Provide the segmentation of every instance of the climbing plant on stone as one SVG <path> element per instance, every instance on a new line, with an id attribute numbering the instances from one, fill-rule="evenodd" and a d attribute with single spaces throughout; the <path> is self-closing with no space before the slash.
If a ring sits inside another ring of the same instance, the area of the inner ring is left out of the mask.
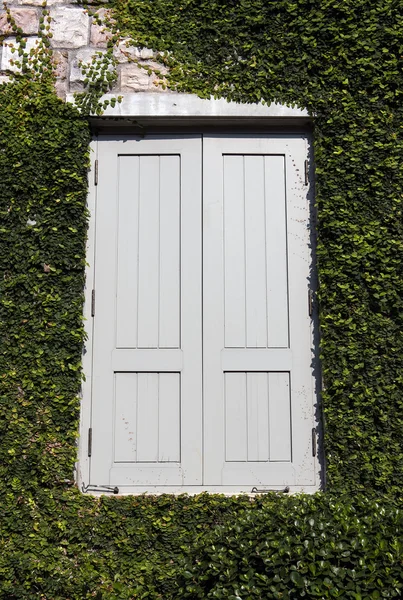
<path id="1" fill-rule="evenodd" d="M 395 598 L 402 594 L 402 528 L 403 344 L 402 97 L 403 13 L 395 0 L 281 0 L 273 4 L 258 0 L 153 0 L 112 0 L 111 7 L 117 33 L 135 44 L 127 51 L 154 62 L 158 50 L 169 89 L 248 102 L 275 101 L 307 107 L 313 116 L 318 222 L 318 264 L 327 466 L 329 491 L 311 496 L 222 497 L 217 495 L 104 498 L 85 497 L 74 485 L 84 333 L 82 318 L 87 218 L 86 202 L 90 132 L 87 118 L 75 108 L 55 97 L 54 74 L 47 41 L 33 51 L 23 41 L 26 31 L 11 30 L 23 45 L 13 53 L 20 64 L 11 81 L 0 86 L 0 495 L 0 596 L 12 600 L 50 599 L 217 598 Z M 52 8 L 42 23 L 45 34 L 49 18 L 71 11 L 88 37 L 91 19 L 76 7 Z M 65 64 L 67 59 L 50 39 L 53 50 Z M 128 75 L 119 62 L 119 76 Z"/>
<path id="2" fill-rule="evenodd" d="M 111 5 L 115 28 L 138 44 L 159 51 L 158 57 L 169 69 L 166 78 L 172 90 L 195 93 L 202 97 L 219 96 L 238 102 L 278 102 L 307 108 L 313 117 L 316 193 L 318 213 L 318 260 L 322 363 L 324 383 L 323 400 L 328 481 L 332 489 L 398 489 L 403 479 L 403 401 L 401 393 L 403 359 L 402 308 L 402 169 L 403 13 L 393 0 L 382 0 L 375 5 L 369 0 L 282 0 L 273 4 L 260 0 L 244 0 L 237 2 L 178 0 L 156 0 L 150 3 L 139 0 L 112 0 Z"/>

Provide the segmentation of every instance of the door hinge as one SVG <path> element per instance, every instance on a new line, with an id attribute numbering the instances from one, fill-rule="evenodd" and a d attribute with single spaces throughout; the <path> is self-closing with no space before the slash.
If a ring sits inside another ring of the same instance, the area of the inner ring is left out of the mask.
<path id="1" fill-rule="evenodd" d="M 312 428 L 312 456 L 315 457 L 317 452 L 317 442 L 316 429 L 314 428 Z"/>
<path id="2" fill-rule="evenodd" d="M 305 160 L 304 165 L 305 184 L 306 185 L 310 184 L 309 183 L 309 169 L 308 160 Z"/>
<path id="3" fill-rule="evenodd" d="M 92 428 L 89 428 L 88 431 L 88 457 L 91 457 L 92 455 Z"/>
<path id="4" fill-rule="evenodd" d="M 309 316 L 312 317 L 313 313 L 314 296 L 314 292 L 310 289 L 308 289 L 308 306 Z"/>
<path id="5" fill-rule="evenodd" d="M 97 186 L 98 184 L 98 159 L 95 160 L 94 169 L 94 185 Z"/>
<path id="6" fill-rule="evenodd" d="M 88 491 L 92 491 L 102 493 L 108 493 L 119 494 L 119 489 L 116 485 L 115 487 L 104 485 L 106 486 L 90 485 L 92 484 L 85 485 L 84 481 L 81 488 L 83 493 L 87 493 Z"/>
<path id="7" fill-rule="evenodd" d="M 275 489 L 261 488 L 261 489 L 254 487 L 252 488 L 251 493 L 256 494 L 272 493 L 281 494 L 285 494 L 289 493 L 290 489 L 288 485 L 283 489 L 279 489 L 281 490 Z"/>
<path id="8" fill-rule="evenodd" d="M 91 316 L 94 317 L 95 315 L 95 289 L 92 290 L 91 299 Z"/>

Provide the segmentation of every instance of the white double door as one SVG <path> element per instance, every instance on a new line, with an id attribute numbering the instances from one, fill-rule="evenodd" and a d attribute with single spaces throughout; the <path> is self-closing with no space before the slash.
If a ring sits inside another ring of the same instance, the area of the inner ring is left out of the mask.
<path id="1" fill-rule="evenodd" d="M 302 178 L 307 141 L 299 136 L 179 135 L 118 140 L 105 137 L 98 141 L 99 178 L 96 197 L 95 308 L 93 339 L 92 435 L 90 482 L 94 485 L 117 485 L 123 491 L 143 492 L 193 490 L 251 491 L 252 487 L 307 486 L 315 484 L 314 459 L 312 455 L 313 391 L 310 319 L 307 300 L 310 259 L 307 192 Z"/>

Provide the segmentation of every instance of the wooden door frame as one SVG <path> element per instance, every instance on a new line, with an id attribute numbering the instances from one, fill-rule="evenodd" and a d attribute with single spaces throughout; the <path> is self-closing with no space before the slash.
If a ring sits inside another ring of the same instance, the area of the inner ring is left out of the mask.
<path id="1" fill-rule="evenodd" d="M 91 401 L 93 344 L 92 293 L 94 283 L 96 202 L 97 188 L 98 133 L 109 134 L 116 139 L 135 134 L 140 139 L 149 132 L 169 134 L 218 132 L 276 134 L 288 132 L 306 137 L 309 158 L 307 177 L 313 183 L 313 159 L 310 141 L 312 121 L 306 111 L 275 104 L 269 105 L 245 105 L 218 100 L 203 100 L 186 94 L 125 94 L 122 104 L 108 109 L 102 117 L 95 117 L 90 120 L 94 135 L 90 145 L 90 163 L 87 207 L 90 215 L 86 251 L 86 275 L 84 308 L 83 312 L 86 337 L 82 361 L 85 379 L 82 384 L 79 435 L 75 478 L 80 490 L 97 495 L 109 492 L 105 489 L 88 488 L 90 460 L 88 453 L 92 412 Z M 320 394 L 320 367 L 318 355 L 319 339 L 319 327 L 317 315 L 313 314 L 312 343 L 315 354 L 315 417 L 314 426 L 316 430 L 315 439 L 322 440 Z M 315 470 L 318 482 L 313 486 L 295 486 L 289 491 L 313 493 L 323 487 L 324 473 L 322 456 L 319 450 L 315 458 Z M 312 208 L 313 206 L 314 188 L 312 183 L 306 191 Z M 315 233 L 312 227 L 312 263 L 315 264 Z M 172 492 L 196 494 L 203 490 L 181 489 Z M 315 292 L 317 285 L 316 276 L 313 272 L 311 287 Z M 249 486 L 242 493 L 250 493 Z M 223 493 L 217 489 L 206 490 Z M 314 220 L 313 207 L 310 216 Z M 162 489 L 161 493 L 171 493 Z"/>

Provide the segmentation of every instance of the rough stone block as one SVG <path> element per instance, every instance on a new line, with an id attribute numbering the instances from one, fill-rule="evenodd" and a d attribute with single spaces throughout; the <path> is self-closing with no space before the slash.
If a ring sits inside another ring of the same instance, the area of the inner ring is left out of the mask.
<path id="1" fill-rule="evenodd" d="M 147 70 L 140 67 L 135 63 L 126 63 L 121 66 L 121 92 L 154 91 L 161 92 L 165 91 L 160 87 L 156 85 L 159 80 L 155 74 L 148 75 Z M 152 68 L 157 68 L 163 73 L 167 71 L 165 67 L 153 62 L 145 63 Z"/>
<path id="2" fill-rule="evenodd" d="M 16 0 L 16 4 L 21 5 L 26 5 L 33 6 L 42 7 L 43 3 L 43 0 Z M 47 7 L 58 5 L 66 4 L 66 0 L 47 0 Z M 76 2 L 73 0 L 69 3 L 73 4 Z"/>
<path id="3" fill-rule="evenodd" d="M 11 8 L 10 10 L 11 14 L 15 21 L 17 27 L 21 28 L 24 34 L 30 35 L 38 33 L 39 19 L 37 10 L 32 8 Z M 13 33 L 12 29 L 7 20 L 7 15 L 5 11 L 0 12 L 0 35 L 8 35 Z"/>
<path id="4" fill-rule="evenodd" d="M 147 60 L 152 58 L 156 55 L 153 50 L 146 48 L 139 48 L 129 44 L 129 40 L 125 39 L 117 44 L 114 49 L 114 55 L 116 59 L 119 63 L 125 63 L 129 62 L 134 59 L 139 60 Z"/>
<path id="5" fill-rule="evenodd" d="M 154 51 L 150 49 L 146 48 L 142 48 L 141 47 L 140 52 L 141 59 L 145 60 L 153 58 L 155 55 Z"/>
<path id="6" fill-rule="evenodd" d="M 53 60 L 55 71 L 55 75 L 58 80 L 65 80 L 68 75 L 68 52 L 65 50 L 53 50 Z"/>
<path id="7" fill-rule="evenodd" d="M 151 80 L 151 76 L 148 75 L 146 71 L 142 69 L 132 62 L 127 64 L 123 64 L 121 68 L 121 92 L 127 92 L 150 91 Z"/>
<path id="8" fill-rule="evenodd" d="M 9 37 L 3 44 L 3 48 L 1 60 L 1 70 L 8 70 L 16 72 L 21 70 L 10 62 L 20 60 L 18 53 L 19 44 L 14 37 Z M 29 37 L 27 41 L 25 52 L 29 53 L 31 49 L 35 48 L 39 39 L 38 37 Z M 16 48 L 16 52 L 12 52 L 12 48 Z"/>
<path id="9" fill-rule="evenodd" d="M 128 40 L 123 40 L 114 46 L 113 53 L 116 60 L 120 63 L 126 63 L 134 59 L 140 60 L 140 52 L 139 48 L 135 47 L 136 46 L 129 45 Z"/>
<path id="10" fill-rule="evenodd" d="M 10 77 L 4 75 L 0 75 L 0 85 L 7 83 L 10 81 Z"/>
<path id="11" fill-rule="evenodd" d="M 92 24 L 90 34 L 90 45 L 96 47 L 102 48 L 106 48 L 108 41 L 112 38 L 112 34 L 106 30 L 104 26 L 101 26 L 97 24 Z"/>
<path id="12" fill-rule="evenodd" d="M 96 11 L 96 17 L 92 21 L 90 33 L 90 45 L 101 48 L 106 48 L 108 41 L 112 38 L 112 33 L 108 30 L 104 24 L 98 24 L 98 18 L 103 22 L 106 16 L 110 11 L 103 8 Z"/>
<path id="13" fill-rule="evenodd" d="M 79 8 L 62 7 L 52 9 L 50 12 L 52 19 L 51 29 L 53 36 L 51 42 L 52 47 L 67 48 L 79 48 L 88 44 L 89 30 L 89 17 L 86 11 Z"/>
<path id="14" fill-rule="evenodd" d="M 55 84 L 55 89 L 57 96 L 63 100 L 65 100 L 68 90 L 68 84 L 66 80 L 57 80 Z"/>
<path id="15" fill-rule="evenodd" d="M 145 61 L 143 64 L 148 67 L 155 71 L 159 71 L 162 75 L 166 75 L 169 71 L 169 69 L 164 65 L 155 61 L 152 61 L 148 60 L 150 61 Z"/>
<path id="16" fill-rule="evenodd" d="M 86 77 L 83 73 L 80 66 L 80 62 L 86 63 L 90 63 L 95 55 L 99 53 L 105 54 L 103 50 L 99 50 L 95 51 L 89 48 L 84 48 L 86 49 L 79 50 L 71 61 L 70 72 L 70 83 L 82 83 Z"/>

